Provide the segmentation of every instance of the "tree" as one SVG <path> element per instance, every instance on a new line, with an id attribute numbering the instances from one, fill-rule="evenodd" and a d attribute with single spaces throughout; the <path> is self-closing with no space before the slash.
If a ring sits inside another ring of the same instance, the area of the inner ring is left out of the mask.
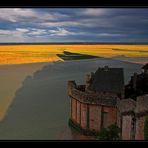
<path id="1" fill-rule="evenodd" d="M 148 117 L 146 117 L 144 127 L 144 139 L 147 140 L 148 140 Z"/>
<path id="2" fill-rule="evenodd" d="M 101 130 L 98 135 L 97 139 L 100 140 L 118 140 L 119 138 L 120 128 L 115 124 L 110 125 L 108 128 L 105 128 L 101 129 Z"/>

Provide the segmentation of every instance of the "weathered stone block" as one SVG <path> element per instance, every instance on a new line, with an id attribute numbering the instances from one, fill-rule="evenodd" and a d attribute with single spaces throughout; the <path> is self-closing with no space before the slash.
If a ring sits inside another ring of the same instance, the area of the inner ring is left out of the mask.
<path id="1" fill-rule="evenodd" d="M 145 117 L 140 117 L 136 119 L 136 129 L 135 140 L 144 140 L 144 127 Z"/>
<path id="2" fill-rule="evenodd" d="M 81 102 L 77 101 L 77 123 L 80 124 L 80 103 Z"/>
<path id="3" fill-rule="evenodd" d="M 117 121 L 117 109 L 116 108 L 108 107 L 103 107 L 103 113 L 104 111 L 103 116 L 103 127 L 106 128 L 112 124 L 116 123 Z"/>
<path id="4" fill-rule="evenodd" d="M 101 122 L 101 106 L 93 105 L 89 105 L 89 126 L 90 130 L 92 130 L 99 131 L 100 130 Z"/>
<path id="5" fill-rule="evenodd" d="M 82 102 L 81 107 L 81 127 L 85 129 L 87 128 L 87 104 L 83 104 Z"/>
<path id="6" fill-rule="evenodd" d="M 122 122 L 122 140 L 130 140 L 131 138 L 131 127 L 132 129 L 131 125 L 132 121 L 132 116 L 130 115 L 125 115 L 124 117 L 123 115 Z"/>
<path id="7" fill-rule="evenodd" d="M 77 121 L 76 118 L 76 113 L 77 115 L 76 108 L 76 100 L 72 98 L 72 120 L 76 122 Z"/>

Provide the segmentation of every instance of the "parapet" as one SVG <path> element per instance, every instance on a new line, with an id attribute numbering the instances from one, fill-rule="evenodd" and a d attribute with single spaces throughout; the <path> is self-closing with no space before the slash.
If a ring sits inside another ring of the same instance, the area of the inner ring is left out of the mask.
<path id="1" fill-rule="evenodd" d="M 136 106 L 135 114 L 136 113 L 138 115 L 142 115 L 147 114 L 148 116 L 148 94 L 146 95 L 145 95 L 137 97 Z"/>
<path id="2" fill-rule="evenodd" d="M 71 88 L 76 87 L 76 82 L 73 80 L 69 81 L 68 82 L 68 89 L 70 87 Z"/>
<path id="3" fill-rule="evenodd" d="M 118 100 L 117 106 L 121 114 L 124 114 L 135 113 L 137 117 L 138 116 L 148 115 L 148 95 L 145 95 L 137 97 L 137 99 L 135 102 L 134 100 L 129 98 L 130 99 L 123 99 L 119 101 Z"/>
<path id="4" fill-rule="evenodd" d="M 118 102 L 117 106 L 121 114 L 127 114 L 134 113 L 136 106 L 136 102 L 132 99 L 128 98 L 130 99 L 123 99 L 119 101 Z"/>
<path id="5" fill-rule="evenodd" d="M 81 102 L 91 104 L 103 105 L 108 106 L 112 106 L 116 107 L 117 101 L 117 97 L 118 99 L 117 95 L 111 93 L 99 92 L 101 93 L 96 92 L 98 93 L 91 93 L 84 91 L 79 90 L 78 88 L 79 88 L 74 81 L 69 81 L 68 83 L 69 87 L 69 91 L 68 92 L 69 96 L 74 98 L 75 99 L 76 99 Z"/>

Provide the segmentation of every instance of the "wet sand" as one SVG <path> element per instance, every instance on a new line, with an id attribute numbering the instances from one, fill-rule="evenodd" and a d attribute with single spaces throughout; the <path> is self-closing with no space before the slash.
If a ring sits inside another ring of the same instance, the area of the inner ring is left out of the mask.
<path id="1" fill-rule="evenodd" d="M 3 95 L 8 95 L 6 91 L 11 91 L 10 98 L 9 107 L 6 114 L 4 119 L 0 123 L 0 139 L 21 140 L 84 140 L 90 140 L 91 138 L 80 134 L 76 132 L 72 132 L 68 127 L 69 113 L 69 99 L 67 93 L 67 80 L 75 80 L 79 84 L 85 84 L 85 75 L 91 71 L 95 71 L 99 66 L 103 66 L 108 65 L 112 67 L 123 67 L 125 76 L 125 83 L 127 83 L 130 77 L 133 72 L 140 72 L 142 65 L 119 61 L 117 60 L 101 58 L 97 59 L 81 60 L 73 61 L 69 61 L 49 63 L 45 66 L 39 65 L 37 64 L 35 67 L 27 65 L 25 70 L 25 66 L 20 65 L 13 68 L 5 68 L 5 66 L 2 68 L 5 73 L 1 74 L 1 82 L 6 83 L 5 87 L 1 86 L 5 92 L 3 90 Z M 27 71 L 34 74 L 29 77 Z M 40 70 L 34 70 L 36 69 L 40 68 Z M 6 99 L 4 97 L 2 101 Z M 23 78 L 25 80 L 22 82 Z M 2 103 L 0 103 L 3 107 Z"/>
<path id="2" fill-rule="evenodd" d="M 46 63 L 36 63 L 32 64 L 28 64 L 8 65 L 0 65 L 0 122 L 3 119 L 6 113 L 9 106 L 13 100 L 13 99 L 15 95 L 16 90 L 20 88 L 22 85 L 22 83 L 26 77 L 26 76 L 31 75 L 33 75 L 34 72 L 41 69 L 44 66 L 48 64 Z"/>

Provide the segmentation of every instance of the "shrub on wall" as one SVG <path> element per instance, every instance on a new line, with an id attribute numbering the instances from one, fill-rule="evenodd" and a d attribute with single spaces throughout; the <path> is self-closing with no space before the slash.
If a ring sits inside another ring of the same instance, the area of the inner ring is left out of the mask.
<path id="1" fill-rule="evenodd" d="M 144 129 L 144 139 L 147 140 L 148 140 L 148 116 L 145 120 Z"/>
<path id="2" fill-rule="evenodd" d="M 69 120 L 69 125 L 71 129 L 74 129 L 81 133 L 85 135 L 88 135 L 96 137 L 98 134 L 99 133 L 95 131 L 91 131 L 88 129 L 83 129 L 80 127 L 81 126 L 75 123 L 70 119 Z"/>
<path id="3" fill-rule="evenodd" d="M 104 128 L 100 131 L 97 139 L 100 140 L 119 140 L 120 136 L 119 138 L 120 130 L 120 128 L 115 124 L 110 125 L 108 128 Z"/>
<path id="4" fill-rule="evenodd" d="M 99 133 L 97 139 L 100 140 L 109 140 L 109 133 L 107 129 L 105 128 L 103 128 Z"/>

